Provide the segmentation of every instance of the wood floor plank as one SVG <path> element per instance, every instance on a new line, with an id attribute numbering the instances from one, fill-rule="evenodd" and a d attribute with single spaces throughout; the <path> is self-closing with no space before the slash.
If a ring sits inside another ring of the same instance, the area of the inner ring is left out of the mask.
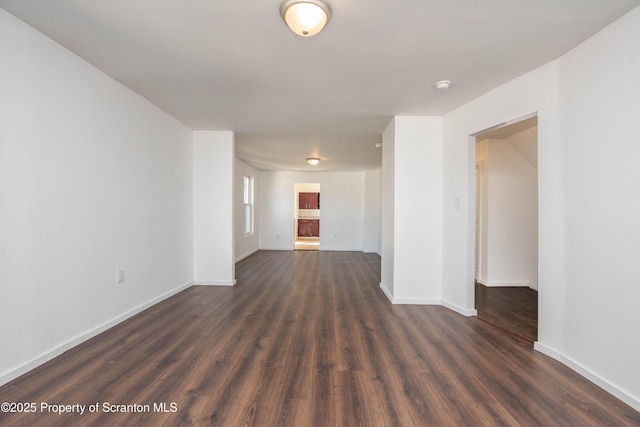
<path id="1" fill-rule="evenodd" d="M 537 340 L 538 318 L 538 291 L 525 287 L 488 287 L 475 282 L 475 304 L 477 311 L 477 318 L 486 322 L 527 341 L 532 345 Z"/>
<path id="2" fill-rule="evenodd" d="M 0 425 L 57 426 L 117 425 L 320 426 L 529 426 L 640 426 L 640 414 L 561 364 L 533 350 L 529 344 L 476 319 L 464 317 L 441 306 L 392 306 L 380 290 L 380 259 L 377 255 L 348 252 L 260 251 L 236 265 L 237 285 L 233 287 L 194 286 L 160 303 L 1 387 L 0 401 L 70 404 L 148 405 L 149 410 L 109 412 L 102 408 L 94 413 L 75 414 L 31 413 L 0 413 Z"/>

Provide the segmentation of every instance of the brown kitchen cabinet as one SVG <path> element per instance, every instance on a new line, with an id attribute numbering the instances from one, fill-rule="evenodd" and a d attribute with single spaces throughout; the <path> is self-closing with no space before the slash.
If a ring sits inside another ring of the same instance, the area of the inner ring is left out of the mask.
<path id="1" fill-rule="evenodd" d="M 319 220 L 313 219 L 298 219 L 298 236 L 303 237 L 319 237 Z"/>
<path id="2" fill-rule="evenodd" d="M 313 193 L 299 192 L 299 209 L 320 209 L 320 193 Z"/>

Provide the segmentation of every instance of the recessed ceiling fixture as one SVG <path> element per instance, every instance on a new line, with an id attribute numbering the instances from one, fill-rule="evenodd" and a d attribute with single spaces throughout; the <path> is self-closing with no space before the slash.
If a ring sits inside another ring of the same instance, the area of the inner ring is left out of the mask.
<path id="1" fill-rule="evenodd" d="M 380 148 L 382 147 L 382 143 L 378 142 L 376 144 L 375 142 L 375 146 L 376 148 Z"/>
<path id="2" fill-rule="evenodd" d="M 331 9 L 329 5 L 322 0 L 283 0 L 280 6 L 280 13 L 283 19 L 294 33 L 304 37 L 310 37 L 315 35 L 321 31 L 331 18 Z"/>
<path id="3" fill-rule="evenodd" d="M 434 87 L 439 90 L 446 90 L 450 87 L 451 83 L 451 81 L 447 80 L 440 80 L 434 84 Z"/>
<path id="4" fill-rule="evenodd" d="M 306 160 L 309 165 L 315 166 L 319 164 L 320 160 L 319 158 L 307 158 Z"/>

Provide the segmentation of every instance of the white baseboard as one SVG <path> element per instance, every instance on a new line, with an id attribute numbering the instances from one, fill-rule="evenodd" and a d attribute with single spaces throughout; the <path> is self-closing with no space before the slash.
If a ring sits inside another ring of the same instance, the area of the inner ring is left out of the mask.
<path id="1" fill-rule="evenodd" d="M 363 248 L 362 253 L 369 254 L 376 254 L 380 255 L 380 252 L 376 249 L 364 249 Z"/>
<path id="2" fill-rule="evenodd" d="M 595 384 L 601 388 L 622 401 L 636 410 L 640 412 L 640 398 L 634 396 L 580 364 L 568 357 L 563 355 L 557 350 L 549 347 L 537 341 L 534 344 L 534 350 L 538 351 L 560 362 Z"/>
<path id="3" fill-rule="evenodd" d="M 394 297 L 392 301 L 393 304 L 404 305 L 442 305 L 442 300 L 438 299 L 418 298 L 396 298 Z"/>
<path id="4" fill-rule="evenodd" d="M 477 315 L 477 311 L 474 309 L 465 309 L 449 302 L 438 299 L 403 298 L 394 298 L 392 294 L 388 289 L 385 284 L 381 282 L 380 287 L 385 295 L 392 304 L 405 305 L 441 305 L 467 317 Z"/>
<path id="5" fill-rule="evenodd" d="M 258 251 L 259 250 L 272 251 L 290 251 L 294 250 L 294 247 L 293 246 L 289 246 L 287 247 L 259 247 Z"/>
<path id="6" fill-rule="evenodd" d="M 189 282 L 133 308 L 126 312 L 61 344 L 53 348 L 23 364 L 0 375 L 0 387 L 33 369 L 47 362 L 74 347 L 88 340 L 135 315 L 160 302 L 192 286 L 194 282 Z"/>
<path id="7" fill-rule="evenodd" d="M 259 251 L 259 249 L 255 249 L 244 254 L 235 259 L 235 261 L 236 263 L 250 256 Z"/>
<path id="8" fill-rule="evenodd" d="M 380 287 L 385 295 L 388 299 L 389 301 L 393 303 L 393 297 L 391 293 L 388 289 L 384 283 L 380 282 Z"/>
<path id="9" fill-rule="evenodd" d="M 206 286 L 233 286 L 237 283 L 235 279 L 232 281 L 226 281 L 222 280 L 214 281 L 194 281 L 193 285 Z"/>
<path id="10" fill-rule="evenodd" d="M 539 342 L 540 341 L 536 341 L 535 343 L 534 341 L 534 350 L 538 351 L 558 361 L 562 361 L 562 356 L 560 352 L 553 348 L 549 347 L 544 344 Z"/>
<path id="11" fill-rule="evenodd" d="M 321 251 L 342 252 L 362 252 L 362 248 L 348 248 L 332 247 L 322 246 L 322 244 L 320 244 L 319 249 Z"/>
<path id="12" fill-rule="evenodd" d="M 640 411 L 640 398 L 634 396 L 612 383 L 604 379 L 600 376 L 577 362 L 565 356 L 562 356 L 561 362 L 573 370 L 609 393 L 635 409 L 636 411 Z"/>
<path id="13" fill-rule="evenodd" d="M 353 252 L 372 253 L 376 253 L 381 256 L 380 252 L 365 252 L 360 248 L 345 248 L 329 247 L 320 245 L 318 249 L 319 251 L 336 252 Z M 260 247 L 256 252 L 261 250 L 268 251 L 292 251 L 296 249 L 293 247 Z M 247 255 L 248 256 L 251 254 Z"/>
<path id="14" fill-rule="evenodd" d="M 475 309 L 470 309 L 462 307 L 452 303 L 445 300 L 442 300 L 442 305 L 449 309 L 458 313 L 466 317 L 477 316 L 477 310 Z"/>
<path id="15" fill-rule="evenodd" d="M 533 288 L 532 284 L 527 281 L 489 281 L 477 280 L 477 282 L 487 287 L 526 287 Z"/>

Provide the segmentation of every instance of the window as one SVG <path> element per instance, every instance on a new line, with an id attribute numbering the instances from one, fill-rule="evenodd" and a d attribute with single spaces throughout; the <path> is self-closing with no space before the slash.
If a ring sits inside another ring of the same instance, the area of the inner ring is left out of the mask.
<path id="1" fill-rule="evenodd" d="M 244 231 L 245 235 L 253 233 L 254 227 L 254 187 L 254 178 L 251 176 L 243 176 L 243 188 L 244 218 Z"/>

